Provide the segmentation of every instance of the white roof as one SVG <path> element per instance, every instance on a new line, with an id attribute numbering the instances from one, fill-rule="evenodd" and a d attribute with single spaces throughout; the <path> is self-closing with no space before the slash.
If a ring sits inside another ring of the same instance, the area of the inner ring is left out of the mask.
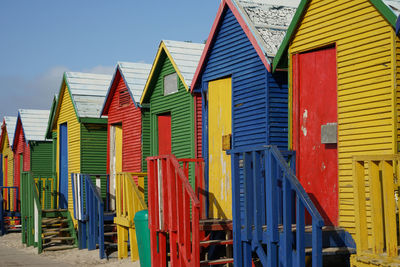
<path id="1" fill-rule="evenodd" d="M 267 57 L 271 58 L 275 56 L 283 40 L 287 30 L 290 24 L 300 2 L 300 0 L 231 0 L 237 7 L 255 36 L 258 40 L 259 44 L 263 49 Z"/>
<path id="2" fill-rule="evenodd" d="M 102 106 L 104 102 L 107 91 L 112 77 L 111 75 L 95 74 L 90 73 L 70 72 L 66 72 L 65 74 L 67 86 L 68 86 L 71 93 L 72 99 L 75 105 L 78 117 L 99 118 Z"/>
<path id="3" fill-rule="evenodd" d="M 14 134 L 16 126 L 17 121 L 17 117 L 13 116 L 5 116 L 4 118 L 7 131 L 9 143 L 11 147 L 12 146 L 14 137 Z"/>
<path id="4" fill-rule="evenodd" d="M 25 136 L 26 141 L 46 141 L 45 137 L 49 116 L 51 110 L 45 110 L 23 109 L 19 109 L 18 114 L 21 119 L 23 129 Z"/>
<path id="5" fill-rule="evenodd" d="M 132 97 L 135 102 L 140 102 L 140 98 L 142 94 L 152 66 L 151 64 L 140 63 L 122 62 L 118 62 L 117 66 L 120 70 L 122 76 L 127 86 L 130 91 Z"/>
<path id="6" fill-rule="evenodd" d="M 167 49 L 180 72 L 183 77 L 184 81 L 183 82 L 188 86 L 190 86 L 198 64 L 204 48 L 205 44 L 176 41 L 166 40 L 161 41 L 164 43 Z"/>
<path id="7" fill-rule="evenodd" d="M 382 0 L 393 12 L 396 16 L 397 18 L 400 14 L 400 0 Z"/>

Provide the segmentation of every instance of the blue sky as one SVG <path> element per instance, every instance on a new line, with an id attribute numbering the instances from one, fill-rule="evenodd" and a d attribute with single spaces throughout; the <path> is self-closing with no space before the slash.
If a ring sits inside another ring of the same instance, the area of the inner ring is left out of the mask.
<path id="1" fill-rule="evenodd" d="M 199 42 L 203 43 L 207 38 L 221 0 L 205 0 L 201 1 L 189 0 L 72 0 L 65 1 L 56 0 L 14 0 L 0 2 L 0 117 L 7 115 L 16 116 L 18 108 L 50 109 L 53 94 L 58 93 L 63 71 L 77 71 L 112 74 L 117 61 L 124 61 L 153 63 L 160 40 L 164 39 Z"/>

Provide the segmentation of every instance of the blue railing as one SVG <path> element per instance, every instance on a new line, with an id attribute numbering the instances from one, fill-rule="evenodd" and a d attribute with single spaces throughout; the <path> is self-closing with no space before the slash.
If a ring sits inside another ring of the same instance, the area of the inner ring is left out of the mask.
<path id="1" fill-rule="evenodd" d="M 311 244 L 312 252 L 312 266 L 322 266 L 322 233 L 323 219 L 296 177 L 294 171 L 295 160 L 294 152 L 287 151 L 281 153 L 276 146 L 262 146 L 239 149 L 234 149 L 229 151 L 232 157 L 233 222 L 234 240 L 234 254 L 235 266 L 252 266 L 252 252 L 256 253 L 263 266 L 306 266 L 306 236 L 311 231 L 312 240 Z M 312 227 L 306 226 L 311 223 Z"/>
<path id="2" fill-rule="evenodd" d="M 102 260 L 105 256 L 104 243 L 104 203 L 100 192 L 100 188 L 93 184 L 91 176 L 101 176 L 99 175 L 93 175 L 72 173 L 71 177 L 73 197 L 74 207 L 74 217 L 78 222 L 78 240 L 80 249 L 88 248 L 88 250 L 95 250 L 97 244 L 99 247 L 99 255 Z"/>

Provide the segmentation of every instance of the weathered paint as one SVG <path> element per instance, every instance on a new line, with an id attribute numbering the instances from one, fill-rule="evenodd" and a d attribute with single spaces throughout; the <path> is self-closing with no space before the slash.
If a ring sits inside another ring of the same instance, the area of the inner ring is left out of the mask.
<path id="1" fill-rule="evenodd" d="M 79 173 L 81 169 L 81 155 L 80 151 L 81 141 L 81 130 L 73 104 L 71 98 L 69 91 L 65 83 L 63 81 L 61 93 L 59 95 L 59 110 L 58 115 L 55 119 L 54 125 L 56 125 L 57 132 L 60 133 L 60 125 L 67 122 L 68 128 L 68 133 L 67 131 L 68 139 L 68 183 L 68 204 L 68 209 L 73 215 L 72 191 L 71 186 L 71 182 L 69 178 L 71 173 Z M 62 183 L 60 175 L 60 137 L 57 140 L 57 160 L 56 158 L 57 166 L 57 174 L 58 184 Z"/>
<path id="2" fill-rule="evenodd" d="M 149 104 L 149 109 L 143 108 L 144 117 L 142 122 L 143 132 L 143 158 L 157 155 L 158 151 L 158 137 L 157 116 L 161 114 L 171 113 L 171 147 L 172 153 L 178 158 L 195 158 L 194 133 L 194 106 L 193 99 L 180 78 L 178 76 L 178 92 L 164 96 L 163 91 L 163 77 L 167 75 L 177 72 L 166 53 L 161 50 L 160 54 L 154 64 L 156 64 L 155 68 L 154 75 L 149 77 L 149 88 L 145 97 L 143 95 L 144 104 Z M 150 138 L 148 139 L 148 133 Z"/>
<path id="3" fill-rule="evenodd" d="M 116 189 L 116 175 L 122 172 L 122 159 L 123 139 L 122 141 L 123 136 L 122 125 L 109 125 L 108 136 L 109 140 L 108 144 L 109 148 L 108 157 L 109 158 L 107 166 L 108 168 L 108 172 L 110 176 L 109 186 L 109 190 L 111 199 L 110 205 L 113 211 L 115 209 Z"/>
<path id="4" fill-rule="evenodd" d="M 331 47 L 323 49 L 295 55 L 293 59 L 293 74 L 296 78 L 293 89 L 293 104 L 295 108 L 293 111 L 293 121 L 295 126 L 293 133 L 293 148 L 296 152 L 297 159 L 296 166 L 297 176 L 306 191 L 314 202 L 324 219 L 326 225 L 337 225 L 338 219 L 338 180 L 337 176 L 338 170 L 337 147 L 337 143 L 327 144 L 321 144 L 321 126 L 330 123 L 337 123 L 337 95 L 336 72 L 336 52 L 335 47 Z"/>
<path id="5" fill-rule="evenodd" d="M 338 112 L 338 167 L 339 205 L 339 225 L 354 233 L 355 224 L 353 183 L 352 172 L 352 156 L 366 154 L 392 154 L 397 152 L 397 140 L 398 136 L 396 99 L 394 94 L 398 94 L 394 80 L 396 70 L 395 41 L 395 34 L 393 28 L 377 9 L 372 2 L 365 0 L 357 0 L 345 2 L 335 1 L 330 2 L 314 0 L 308 2 L 303 16 L 299 22 L 296 30 L 291 37 L 291 43 L 289 49 L 289 59 L 296 54 L 332 45 L 336 45 Z M 288 73 L 292 76 L 291 70 L 293 66 L 291 60 Z M 293 84 L 296 78 L 289 77 Z M 292 98 L 292 85 L 289 93 Z M 290 120 L 292 122 L 292 111 Z"/>
<path id="6" fill-rule="evenodd" d="M 208 115 L 209 165 L 209 218 L 217 218 L 232 219 L 232 206 L 231 159 L 222 148 L 222 140 L 223 136 L 232 135 L 232 91 L 231 87 L 232 81 L 231 77 L 219 80 L 209 82 L 208 89 L 208 100 L 209 106 Z"/>
<path id="7" fill-rule="evenodd" d="M 216 28 L 212 30 L 213 35 L 208 38 L 208 50 L 203 52 L 204 60 L 203 66 L 198 66 L 199 75 L 197 84 L 191 84 L 195 94 L 202 94 L 202 154 L 205 160 L 206 185 L 212 183 L 208 179 L 209 150 L 208 131 L 209 124 L 208 119 L 212 114 L 208 114 L 210 106 L 207 99 L 208 82 L 227 77 L 232 77 L 232 103 L 230 107 L 232 111 L 232 148 L 242 148 L 252 146 L 275 144 L 282 150 L 287 149 L 288 122 L 287 109 L 288 98 L 287 93 L 287 72 L 269 73 L 251 41 L 247 38 L 249 33 L 238 21 L 238 12 L 232 12 L 231 6 L 221 4 L 222 8 L 214 24 Z M 239 203 L 243 206 L 243 198 Z M 239 186 L 243 188 L 243 183 Z"/>

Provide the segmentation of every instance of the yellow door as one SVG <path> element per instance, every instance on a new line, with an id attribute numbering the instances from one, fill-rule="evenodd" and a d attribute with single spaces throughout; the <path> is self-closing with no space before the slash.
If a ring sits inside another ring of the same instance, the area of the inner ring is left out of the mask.
<path id="1" fill-rule="evenodd" d="M 122 172 L 122 127 L 123 126 L 119 125 L 115 127 L 115 167 L 116 173 L 118 173 Z"/>
<path id="2" fill-rule="evenodd" d="M 209 82 L 208 95 L 208 121 L 209 127 L 208 131 L 209 149 L 209 199 L 210 203 L 209 212 L 210 218 L 217 218 L 232 219 L 232 203 L 231 180 L 231 158 L 223 149 L 223 137 L 231 135 L 232 131 L 231 97 L 231 77 L 214 81 Z"/>
<path id="3" fill-rule="evenodd" d="M 115 211 L 115 199 L 116 183 L 115 178 L 116 180 L 116 174 L 122 172 L 122 126 L 118 125 L 112 125 L 110 128 L 110 177 L 110 199 L 111 197 L 110 205 L 111 209 Z"/>

